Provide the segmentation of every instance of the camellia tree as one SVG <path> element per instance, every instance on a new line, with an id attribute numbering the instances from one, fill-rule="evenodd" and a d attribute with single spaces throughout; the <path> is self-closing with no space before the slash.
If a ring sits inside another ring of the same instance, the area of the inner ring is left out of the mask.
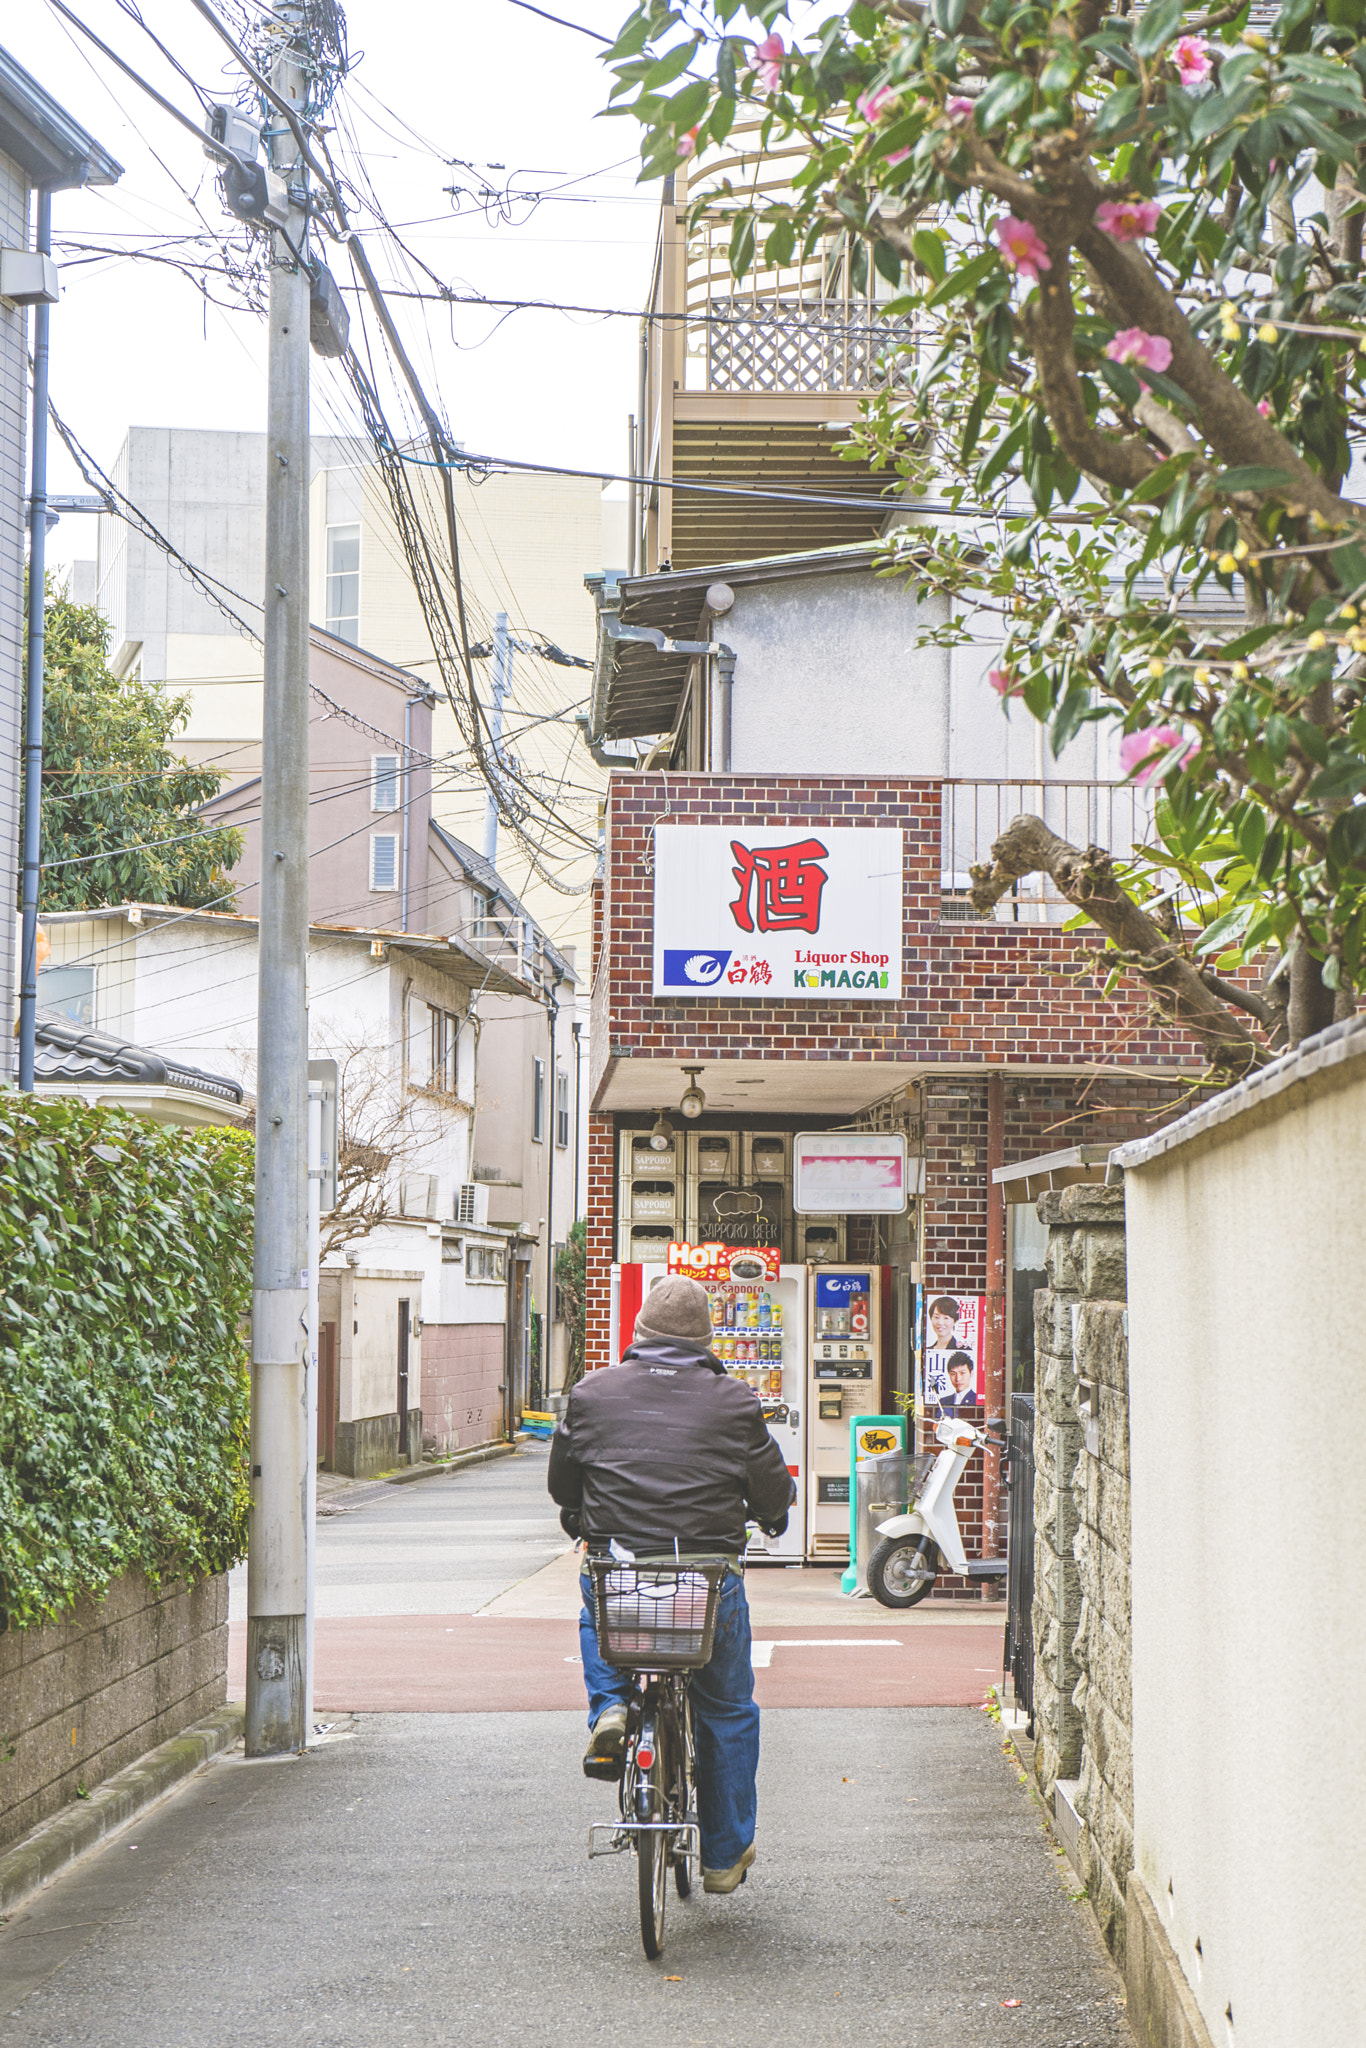
<path id="1" fill-rule="evenodd" d="M 1157 841 L 1130 861 L 1064 843 L 1035 816 L 1015 819 L 974 874 L 974 903 L 985 914 L 1018 877 L 1042 871 L 1105 937 L 1107 970 L 1141 975 L 1163 1015 L 1195 1033 L 1216 1080 L 1232 1079 L 1352 1009 L 1366 969 L 1366 553 L 1366 509 L 1344 493 L 1366 388 L 1362 215 L 1366 202 L 1366 0 L 1288 0 L 1274 19 L 1250 29 L 1248 6 L 1033 6 L 1014 0 L 878 0 L 848 7 L 794 40 L 782 0 L 743 13 L 738 0 L 642 0 L 611 52 L 614 106 L 644 123 L 644 175 L 661 175 L 727 137 L 740 109 L 759 114 L 758 148 L 801 145 L 806 155 L 784 193 L 710 189 L 705 204 L 730 211 L 734 272 L 795 262 L 843 228 L 886 282 L 885 314 L 914 322 L 914 340 L 892 343 L 855 441 L 905 497 L 932 492 L 975 515 L 958 537 L 916 520 L 914 575 L 1004 616 L 995 690 L 1047 724 L 1054 754 L 1089 720 L 1122 720 L 1121 767 L 1155 789 Z"/>

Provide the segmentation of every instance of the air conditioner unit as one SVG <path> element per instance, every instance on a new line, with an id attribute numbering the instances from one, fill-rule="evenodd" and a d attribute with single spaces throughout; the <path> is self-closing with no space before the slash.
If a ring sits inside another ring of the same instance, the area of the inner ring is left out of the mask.
<path id="1" fill-rule="evenodd" d="M 454 1220 L 464 1226 L 482 1229 L 488 1226 L 489 1188 L 473 1181 L 459 1185 L 454 1206 Z"/>
<path id="2" fill-rule="evenodd" d="M 60 295 L 58 267 L 50 255 L 16 248 L 2 248 L 0 252 L 0 296 L 15 305 L 58 304 Z"/>
<path id="3" fill-rule="evenodd" d="M 435 1218 L 438 1192 L 438 1180 L 436 1175 L 419 1174 L 406 1176 L 401 1183 L 400 1198 L 401 1213 L 406 1217 Z"/>

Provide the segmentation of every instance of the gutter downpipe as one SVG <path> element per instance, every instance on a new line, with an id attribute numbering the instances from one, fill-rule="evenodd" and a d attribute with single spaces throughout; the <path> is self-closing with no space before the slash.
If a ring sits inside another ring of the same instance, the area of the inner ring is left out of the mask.
<path id="1" fill-rule="evenodd" d="M 731 769 L 732 745 L 732 701 L 736 654 L 723 646 L 717 653 L 719 748 L 720 755 L 719 768 L 722 773 L 729 773 Z"/>
<path id="2" fill-rule="evenodd" d="M 27 645 L 27 698 L 24 752 L 24 812 L 18 1086 L 22 1092 L 32 1092 L 35 1085 L 37 934 L 40 863 L 44 700 L 46 539 L 47 525 L 47 437 L 50 307 L 42 300 L 35 305 L 33 344 L 31 493 Z M 51 255 L 51 190 L 38 188 L 34 253 Z"/>
<path id="3" fill-rule="evenodd" d="M 555 999 L 555 991 L 559 985 L 558 979 L 547 993 L 547 1006 L 549 1049 L 547 1103 L 547 1140 L 546 1294 L 541 1319 L 542 1351 L 542 1401 L 546 1400 L 550 1392 L 550 1344 L 554 1297 L 554 1220 L 553 1207 L 555 1156 L 557 1135 L 557 1078 L 556 1026 L 559 1007 Z"/>
<path id="4" fill-rule="evenodd" d="M 574 1150 L 573 1159 L 574 1191 L 574 1223 L 580 1220 L 580 1134 L 582 1079 L 582 1066 L 581 1023 L 577 1019 L 570 1025 L 574 1042 L 575 1074 Z"/>
<path id="5" fill-rule="evenodd" d="M 403 813 L 401 859 L 401 898 L 400 913 L 401 929 L 406 932 L 408 928 L 409 896 L 409 862 L 411 779 L 411 723 L 413 698 L 407 697 L 404 708 Z"/>

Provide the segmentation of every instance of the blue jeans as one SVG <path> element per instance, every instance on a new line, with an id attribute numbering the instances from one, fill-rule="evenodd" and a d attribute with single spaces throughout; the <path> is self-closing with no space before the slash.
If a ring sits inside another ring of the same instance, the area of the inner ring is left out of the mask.
<path id="1" fill-rule="evenodd" d="M 759 1754 L 759 1710 L 754 1702 L 750 1620 L 743 1578 L 729 1573 L 721 1584 L 711 1660 L 689 1677 L 696 1727 L 698 1817 L 704 1870 L 723 1871 L 733 1867 L 754 1839 L 757 1807 L 756 1779 Z M 584 1602 L 580 1618 L 581 1655 L 589 1702 L 590 1729 L 608 1706 L 628 1700 L 631 1674 L 606 1663 L 599 1655 L 589 1577 L 580 1576 Z"/>

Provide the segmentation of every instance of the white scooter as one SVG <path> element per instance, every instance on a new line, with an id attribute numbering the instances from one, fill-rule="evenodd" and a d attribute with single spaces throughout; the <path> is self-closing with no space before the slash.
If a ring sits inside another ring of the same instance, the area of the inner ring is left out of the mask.
<path id="1" fill-rule="evenodd" d="M 947 1416 L 936 1425 L 935 1440 L 942 1447 L 935 1456 L 916 1460 L 916 1488 L 908 1509 L 876 1525 L 880 1540 L 872 1552 L 867 1565 L 867 1587 L 881 1604 L 896 1609 L 910 1608 L 926 1597 L 941 1571 L 976 1579 L 1005 1576 L 1006 1560 L 969 1560 L 965 1554 L 954 1505 L 954 1490 L 975 1449 L 1005 1450 L 1004 1437 L 955 1416 Z"/>

